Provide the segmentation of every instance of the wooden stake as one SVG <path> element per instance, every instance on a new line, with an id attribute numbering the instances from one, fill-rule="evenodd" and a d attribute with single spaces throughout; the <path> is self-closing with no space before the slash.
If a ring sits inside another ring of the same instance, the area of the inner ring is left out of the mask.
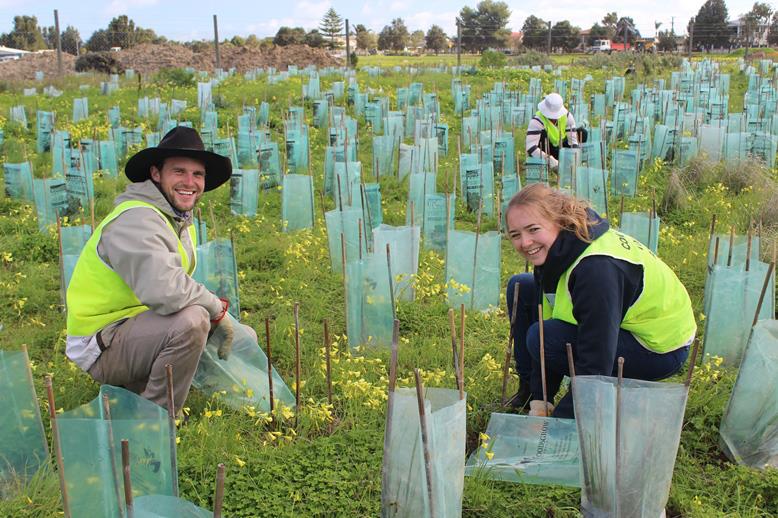
<path id="1" fill-rule="evenodd" d="M 172 486 L 173 496 L 179 497 L 179 492 L 177 476 L 177 460 L 176 437 L 176 412 L 174 404 L 173 383 L 173 368 L 171 364 L 165 364 L 166 371 L 167 391 L 167 407 L 169 418 L 169 442 L 172 479 Z"/>
<path id="2" fill-rule="evenodd" d="M 745 270 L 747 273 L 750 269 L 750 263 L 752 248 L 752 238 L 751 229 L 749 228 L 747 235 L 747 250 L 745 264 Z"/>
<path id="3" fill-rule="evenodd" d="M 391 355 L 389 369 L 389 378 L 386 421 L 385 425 L 384 446 L 385 457 L 388 456 L 390 446 L 393 423 L 393 412 L 397 373 L 398 348 L 399 336 L 399 322 L 396 318 L 393 322 L 393 334 L 391 348 Z M 382 509 L 388 509 L 387 491 L 390 486 L 388 464 L 385 458 L 382 467 Z"/>
<path id="4" fill-rule="evenodd" d="M 735 228 L 733 225 L 730 229 L 729 249 L 728 252 L 727 266 L 730 267 L 732 262 L 733 252 L 734 246 Z"/>
<path id="5" fill-rule="evenodd" d="M 460 386 L 460 399 L 464 399 L 464 350 L 465 328 L 465 308 L 464 304 L 460 304 L 460 328 L 459 351 L 459 364 Z"/>
<path id="6" fill-rule="evenodd" d="M 301 404 L 300 392 L 301 372 L 300 334 L 299 327 L 299 302 L 295 302 L 293 308 L 295 332 L 295 398 L 296 402 L 295 421 L 295 428 L 297 427 L 298 421 L 299 411 Z"/>
<path id="7" fill-rule="evenodd" d="M 47 394 L 49 411 L 50 423 L 59 478 L 62 497 L 64 514 L 66 518 L 71 518 L 67 485 L 65 479 L 64 463 L 61 448 L 61 440 L 59 435 L 52 379 L 50 375 L 45 376 L 45 383 Z"/>
<path id="8" fill-rule="evenodd" d="M 720 238 L 717 236 L 715 239 L 713 265 L 717 264 L 718 257 L 720 244 Z"/>
<path id="9" fill-rule="evenodd" d="M 463 399 L 464 395 L 463 385 L 459 369 L 459 351 L 457 334 L 455 320 L 455 314 L 454 309 L 450 308 L 448 312 L 452 352 L 452 358 L 455 374 L 456 385 L 459 391 L 460 399 Z"/>
<path id="10" fill-rule="evenodd" d="M 265 320 L 266 348 L 267 360 L 268 386 L 269 402 L 269 408 L 271 416 L 271 419 L 274 411 L 274 399 L 273 378 L 272 374 L 273 370 L 272 363 L 271 337 L 270 330 L 270 320 L 267 316 Z"/>
<path id="11" fill-rule="evenodd" d="M 752 327 L 756 325 L 758 321 L 759 313 L 760 313 L 769 284 L 772 277 L 775 266 L 775 261 L 772 261 L 769 265 L 762 288 L 756 309 L 754 317 L 752 324 Z"/>
<path id="12" fill-rule="evenodd" d="M 507 388 L 510 364 L 514 338 L 514 334 L 513 330 L 516 316 L 520 289 L 520 283 L 517 281 L 514 285 L 513 296 L 513 302 L 510 319 L 510 327 L 508 344 L 506 349 L 505 358 L 503 366 L 503 375 L 501 395 L 501 402 L 504 407 L 507 403 Z"/>
<path id="13" fill-rule="evenodd" d="M 219 463 L 217 467 L 216 487 L 214 501 L 214 505 L 213 518 L 222 518 L 222 511 L 224 495 L 225 467 L 224 463 Z"/>
<path id="14" fill-rule="evenodd" d="M 616 474 L 615 479 L 616 489 L 615 493 L 616 497 L 615 505 L 617 517 L 619 514 L 620 480 L 621 447 L 620 443 L 621 433 L 621 397 L 623 377 L 623 373 L 624 357 L 618 357 L 618 374 L 616 390 L 615 426 L 615 468 Z"/>
<path id="15" fill-rule="evenodd" d="M 324 319 L 323 323 L 324 331 L 326 370 L 327 396 L 328 403 L 331 407 L 333 403 L 332 396 L 331 362 L 331 345 L 329 331 L 328 320 Z M 329 424 L 329 432 L 332 433 L 332 421 Z"/>
<path id="16" fill-rule="evenodd" d="M 116 462 L 116 457 L 114 453 L 115 445 L 110 408 L 110 400 L 108 394 L 103 394 L 102 398 L 103 418 L 106 422 L 108 438 L 108 452 L 111 463 L 111 471 L 114 487 L 115 496 L 117 500 L 117 508 L 120 518 L 124 516 L 124 511 L 119 482 L 119 477 Z"/>
<path id="17" fill-rule="evenodd" d="M 685 381 L 685 384 L 687 388 L 689 387 L 692 379 L 692 375 L 695 367 L 698 354 L 699 346 L 699 340 L 695 340 L 694 345 L 692 349 L 692 353 L 687 374 L 687 377 Z"/>
<path id="18" fill-rule="evenodd" d="M 127 518 L 133 518 L 134 513 L 130 463 L 130 453 L 128 440 L 122 438 L 121 444 L 124 490 L 125 503 L 127 512 Z"/>
<path id="19" fill-rule="evenodd" d="M 539 318 L 538 322 L 539 326 L 540 352 L 541 374 L 543 401 L 544 406 L 543 408 L 544 416 L 548 416 L 548 403 L 546 374 L 545 363 L 544 331 L 543 309 L 542 304 L 538 304 L 538 314 Z"/>
<path id="20" fill-rule="evenodd" d="M 428 434 L 426 414 L 424 402 L 424 391 L 423 382 L 418 368 L 414 369 L 420 425 L 422 438 L 427 489 L 427 493 L 429 501 L 429 517 L 435 518 L 436 514 L 434 497 L 432 473 L 432 465 Z"/>
<path id="21" fill-rule="evenodd" d="M 568 342 L 566 345 L 567 356 L 568 360 L 569 376 L 572 382 L 575 377 L 575 370 L 573 353 L 572 349 L 572 345 Z"/>
<path id="22" fill-rule="evenodd" d="M 386 253 L 388 274 L 390 293 L 392 312 L 393 319 L 396 319 L 396 312 L 394 292 L 394 281 L 391 264 L 390 244 L 386 242 Z"/>

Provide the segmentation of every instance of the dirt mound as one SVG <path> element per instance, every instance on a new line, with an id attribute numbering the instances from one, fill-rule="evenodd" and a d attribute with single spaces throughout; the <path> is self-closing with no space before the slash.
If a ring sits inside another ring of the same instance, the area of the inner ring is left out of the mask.
<path id="1" fill-rule="evenodd" d="M 44 71 L 45 79 L 57 76 L 57 61 L 56 52 L 29 53 L 18 60 L 12 60 L 0 62 L 0 79 L 8 81 L 29 80 L 35 79 L 35 71 Z M 76 57 L 70 54 L 62 52 L 63 70 L 65 74 L 71 74 L 75 73 L 75 65 Z"/>
<path id="2" fill-rule="evenodd" d="M 239 72 L 271 65 L 283 71 L 291 64 L 303 67 L 312 64 L 318 66 L 338 66 L 342 61 L 332 57 L 324 49 L 314 49 L 304 45 L 282 47 L 274 46 L 265 50 L 254 47 L 238 46 L 227 43 L 220 45 L 222 69 L 236 68 Z M 164 68 L 192 67 L 197 70 L 213 71 L 215 67 L 215 50 L 211 44 L 204 52 L 196 52 L 192 48 L 176 43 L 142 44 L 116 53 L 116 59 L 126 68 L 131 68 L 144 75 L 152 73 Z M 45 52 L 26 55 L 18 60 L 0 62 L 0 77 L 4 80 L 33 80 L 37 71 L 43 71 L 47 78 L 56 76 L 57 70 L 56 52 Z M 63 69 L 66 74 L 75 73 L 75 56 L 63 52 Z"/>
<path id="3" fill-rule="evenodd" d="M 290 63 L 301 67 L 313 64 L 319 66 L 339 65 L 339 61 L 322 49 L 313 49 L 304 45 L 281 47 L 274 46 L 265 51 L 255 47 L 237 46 L 223 43 L 220 47 L 220 55 L 223 69 L 236 68 L 239 72 L 267 66 L 273 66 L 279 69 L 286 69 Z M 215 67 L 215 51 L 212 45 L 202 52 L 195 52 L 192 48 L 173 43 L 163 44 L 144 44 L 119 52 L 117 58 L 125 68 L 131 68 L 142 74 L 151 73 L 163 68 L 191 67 L 197 70 L 213 71 Z"/>

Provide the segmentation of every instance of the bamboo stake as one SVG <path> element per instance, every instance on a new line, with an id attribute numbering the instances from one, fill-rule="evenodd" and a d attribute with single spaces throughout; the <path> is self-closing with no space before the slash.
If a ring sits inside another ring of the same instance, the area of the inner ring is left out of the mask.
<path id="1" fill-rule="evenodd" d="M 477 284 L 477 266 L 479 237 L 481 230 L 481 224 L 483 204 L 483 198 L 479 198 L 479 204 L 476 227 L 475 239 L 473 256 L 472 283 L 473 284 L 470 295 L 470 309 L 474 309 L 474 300 Z"/>
<path id="2" fill-rule="evenodd" d="M 52 440 L 53 441 L 62 498 L 64 514 L 66 518 L 71 518 L 67 485 L 65 479 L 64 464 L 61 447 L 61 441 L 58 428 L 52 378 L 49 374 L 45 378 L 45 385 L 47 393 Z"/>
<path id="3" fill-rule="evenodd" d="M 543 410 L 544 416 L 548 416 L 548 403 L 546 374 L 545 363 L 544 329 L 543 310 L 542 304 L 538 304 L 538 314 L 539 318 L 538 322 L 539 326 L 540 352 L 541 374 L 543 401 Z"/>
<path id="4" fill-rule="evenodd" d="M 216 487 L 214 501 L 214 505 L 213 518 L 222 518 L 222 511 L 224 495 L 225 467 L 224 463 L 219 463 L 217 467 Z"/>
<path id="5" fill-rule="evenodd" d="M 392 310 L 393 320 L 396 319 L 396 306 L 394 294 L 394 281 L 391 264 L 390 244 L 386 242 L 386 251 L 387 265 L 389 284 L 391 304 Z"/>
<path id="6" fill-rule="evenodd" d="M 429 501 L 429 512 L 430 518 L 436 518 L 436 514 L 434 497 L 432 473 L 432 465 L 427 426 L 427 421 L 424 400 L 424 390 L 423 383 L 418 367 L 414 371 L 420 424 L 424 455 L 424 459 L 427 488 L 427 493 Z"/>
<path id="7" fill-rule="evenodd" d="M 758 319 L 771 278 L 775 267 L 775 261 L 773 260 L 769 265 L 762 288 L 756 309 L 754 317 L 752 324 L 752 327 L 758 323 Z"/>
<path id="8" fill-rule="evenodd" d="M 103 394 L 102 400 L 103 414 L 103 418 L 106 422 L 108 438 L 108 451 L 111 463 L 111 471 L 114 487 L 115 496 L 117 500 L 117 509 L 120 518 L 124 516 L 123 502 L 122 501 L 116 462 L 116 457 L 114 453 L 115 447 L 115 440 L 113 432 L 112 421 L 110 409 L 110 400 L 108 394 Z"/>
<path id="9" fill-rule="evenodd" d="M 448 312 L 450 332 L 452 353 L 452 359 L 454 368 L 456 384 L 460 395 L 460 399 L 462 399 L 464 395 L 463 385 L 459 369 L 459 350 L 455 319 L 455 314 L 454 309 L 450 308 Z"/>
<path id="10" fill-rule="evenodd" d="M 717 236 L 715 240 L 714 251 L 713 265 L 717 264 L 718 257 L 720 244 L 720 238 Z"/>
<path id="11" fill-rule="evenodd" d="M 176 412 L 174 404 L 173 383 L 173 368 L 171 364 L 165 364 L 166 374 L 167 406 L 169 421 L 169 444 L 171 459 L 172 486 L 173 496 L 179 497 L 179 492 L 177 476 L 177 460 L 176 437 Z"/>
<path id="12" fill-rule="evenodd" d="M 267 363 L 268 383 L 269 403 L 269 407 L 271 418 L 272 418 L 274 410 L 274 399 L 273 378 L 272 374 L 273 370 L 272 363 L 271 337 L 270 330 L 270 320 L 267 316 L 265 320 L 266 348 L 267 352 Z"/>
<path id="13" fill-rule="evenodd" d="M 133 518 L 134 514 L 130 462 L 130 453 L 128 440 L 122 438 L 121 443 L 122 463 L 123 471 L 124 493 L 127 515 L 128 518 Z"/>
<path id="14" fill-rule="evenodd" d="M 730 267 L 732 262 L 733 251 L 734 245 L 735 227 L 731 226 L 730 230 L 729 247 L 728 253 L 727 266 Z"/>
<path id="15" fill-rule="evenodd" d="M 386 458 L 389 452 L 393 423 L 393 414 L 397 372 L 398 349 L 399 335 L 399 320 L 395 319 L 393 322 L 393 334 L 391 348 L 391 356 L 390 363 L 386 421 L 385 425 L 384 446 L 384 453 Z M 388 510 L 388 501 L 389 475 L 388 464 L 385 457 L 382 467 L 382 510 Z"/>
<path id="16" fill-rule="evenodd" d="M 513 296 L 513 302 L 510 319 L 510 327 L 508 344 L 506 348 L 505 358 L 503 366 L 503 375 L 501 395 L 501 402 L 504 407 L 507 403 L 507 388 L 510 364 L 514 338 L 514 327 L 519 297 L 520 285 L 517 281 L 514 285 Z"/>
<path id="17" fill-rule="evenodd" d="M 460 329 L 459 352 L 459 363 L 460 385 L 460 400 L 464 398 L 464 350 L 465 328 L 465 308 L 464 304 L 460 304 Z"/>
<path id="18" fill-rule="evenodd" d="M 621 449 L 620 441 L 621 435 L 621 406 L 624 357 L 618 357 L 618 376 L 616 390 L 615 426 L 615 469 L 616 473 L 615 480 L 616 488 L 615 492 L 616 496 L 615 504 L 616 512 L 616 516 L 619 516 L 619 499 L 620 495 Z"/>
<path id="19" fill-rule="evenodd" d="M 331 364 L 331 344 L 330 340 L 328 319 L 323 319 L 325 349 L 326 371 L 327 397 L 328 405 L 333 406 L 332 393 Z M 328 424 L 329 433 L 332 433 L 332 421 Z"/>
<path id="20" fill-rule="evenodd" d="M 692 353 L 687 374 L 687 377 L 685 381 L 685 384 L 687 388 L 689 387 L 692 379 L 692 375 L 695 368 L 699 350 L 699 340 L 696 340 L 692 349 Z"/>
<path id="21" fill-rule="evenodd" d="M 301 374 L 301 364 L 300 341 L 299 314 L 299 302 L 295 302 L 293 308 L 295 332 L 295 393 L 296 407 L 294 428 L 297 428 L 299 411 L 301 404 L 300 392 Z"/>

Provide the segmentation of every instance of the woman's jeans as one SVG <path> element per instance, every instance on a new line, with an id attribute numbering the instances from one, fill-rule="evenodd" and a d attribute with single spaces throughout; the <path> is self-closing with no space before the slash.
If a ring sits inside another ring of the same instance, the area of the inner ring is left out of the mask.
<path id="1" fill-rule="evenodd" d="M 533 274 L 525 273 L 512 276 L 507 287 L 508 317 L 512 315 L 514 285 L 519 284 L 519 299 L 513 326 L 514 354 L 517 372 L 522 380 L 529 380 L 533 400 L 542 399 L 542 381 L 540 367 L 540 344 L 538 318 L 538 303 L 540 299 Z M 664 379 L 676 373 L 683 367 L 689 352 L 688 346 L 663 354 L 652 352 L 641 345 L 630 332 L 621 329 L 611 372 L 591 373 L 579 372 L 575 374 L 596 374 L 617 376 L 617 357 L 624 357 L 623 377 L 649 381 Z M 544 320 L 544 343 L 547 397 L 552 402 L 560 387 L 563 377 L 569 373 L 566 344 L 571 343 L 574 360 L 577 356 L 576 348 L 578 329 L 576 325 L 554 319 Z M 568 392 L 560 401 L 554 412 L 555 417 L 573 417 L 572 393 Z"/>

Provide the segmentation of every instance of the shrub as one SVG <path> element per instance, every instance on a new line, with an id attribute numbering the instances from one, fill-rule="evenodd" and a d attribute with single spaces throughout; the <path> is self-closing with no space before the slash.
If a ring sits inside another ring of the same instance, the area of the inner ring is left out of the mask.
<path id="1" fill-rule="evenodd" d="M 162 69 L 155 75 L 155 83 L 162 84 L 183 87 L 195 86 L 195 81 L 194 74 L 182 68 L 174 68 L 172 69 Z"/>
<path id="2" fill-rule="evenodd" d="M 518 66 L 541 66 L 552 63 L 548 55 L 534 50 L 529 50 L 511 58 L 511 64 Z"/>
<path id="3" fill-rule="evenodd" d="M 479 66 L 485 68 L 496 68 L 505 66 L 507 63 L 507 57 L 503 53 L 491 50 L 487 50 L 482 53 L 479 63 Z"/>
<path id="4" fill-rule="evenodd" d="M 124 68 L 111 52 L 90 52 L 78 57 L 75 63 L 75 70 L 78 72 L 94 71 L 107 74 L 119 74 L 124 72 Z"/>

